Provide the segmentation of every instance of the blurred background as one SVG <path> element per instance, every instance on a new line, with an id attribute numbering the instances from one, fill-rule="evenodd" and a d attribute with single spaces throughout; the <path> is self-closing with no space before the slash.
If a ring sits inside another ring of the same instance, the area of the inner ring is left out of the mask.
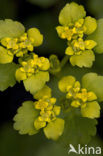
<path id="1" fill-rule="evenodd" d="M 68 150 L 60 145 L 46 139 L 42 133 L 38 134 L 35 136 L 26 136 L 28 135 L 23 136 L 19 135 L 18 132 L 14 131 L 12 126 L 14 125 L 12 120 L 15 114 L 16 114 L 17 108 L 21 106 L 22 102 L 28 100 L 32 100 L 32 96 L 26 92 L 22 84 L 16 84 L 13 88 L 9 88 L 5 91 L 0 93 L 0 103 L 1 101 L 0 110 L 0 116 L 1 114 L 0 121 L 0 156 L 53 156 L 51 155 L 58 156 L 68 156 Z M 19 21 L 25 26 L 26 30 L 31 27 L 35 27 L 39 28 L 41 32 L 44 36 L 44 41 L 43 45 L 38 48 L 35 48 L 35 50 L 39 55 L 43 55 L 47 57 L 51 54 L 57 54 L 60 60 L 64 55 L 64 51 L 66 47 L 66 42 L 60 39 L 57 34 L 55 28 L 58 24 L 58 16 L 60 11 L 66 3 L 73 1 L 71 0 L 0 0 L 0 19 L 8 19 L 8 18 Z M 90 15 L 96 18 L 96 19 L 103 18 L 103 0 L 73 0 L 79 4 L 83 4 L 87 12 L 87 15 Z M 88 70 L 89 69 L 85 69 L 71 68 L 70 64 L 68 73 L 70 74 L 74 73 L 77 77 L 82 74 L 89 71 L 94 71 L 98 73 L 103 75 L 103 55 L 96 55 L 96 60 L 92 69 Z M 103 145 L 103 125 L 102 127 L 103 119 L 103 113 L 101 110 L 101 117 L 98 121 L 97 132 L 97 136 L 92 140 L 90 144 L 95 145 Z M 103 107 L 101 103 L 102 109 Z"/>

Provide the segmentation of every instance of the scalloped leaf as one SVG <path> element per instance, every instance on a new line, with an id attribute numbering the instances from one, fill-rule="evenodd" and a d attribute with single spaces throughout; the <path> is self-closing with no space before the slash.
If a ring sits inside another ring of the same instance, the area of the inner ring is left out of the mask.
<path id="1" fill-rule="evenodd" d="M 73 86 L 76 80 L 75 77 L 71 76 L 64 76 L 58 83 L 58 88 L 59 88 L 61 92 L 66 92 L 67 90 L 66 91 L 67 87 L 68 86 Z"/>
<path id="2" fill-rule="evenodd" d="M 26 73 L 22 72 L 19 67 L 16 71 L 15 76 L 17 81 L 20 82 L 21 80 L 25 80 L 27 77 L 26 78 Z"/>
<path id="3" fill-rule="evenodd" d="M 51 88 L 46 85 L 34 95 L 34 98 L 38 100 L 43 98 L 44 96 L 48 96 L 50 99 L 51 95 L 51 91 L 52 92 Z"/>
<path id="4" fill-rule="evenodd" d="M 82 86 L 88 90 L 89 91 L 93 91 L 96 95 L 98 99 L 100 102 L 103 101 L 103 76 L 99 76 L 98 74 L 94 73 L 88 73 L 84 75 L 82 79 Z"/>
<path id="5" fill-rule="evenodd" d="M 13 60 L 13 55 L 11 54 L 9 55 L 7 51 L 7 49 L 6 49 L 1 46 L 0 47 L 0 63 L 2 64 L 11 63 Z"/>
<path id="6" fill-rule="evenodd" d="M 77 115 L 73 115 L 73 112 L 69 112 L 71 113 L 67 113 L 64 119 L 65 121 L 65 126 L 63 135 L 60 137 L 59 142 L 63 144 L 63 145 L 68 147 L 69 144 L 76 145 L 79 143 L 80 144 L 84 144 L 84 145 L 88 143 L 89 143 L 89 142 L 91 139 L 91 137 L 96 135 L 96 127 L 97 121 L 94 119 L 84 118 Z"/>
<path id="7" fill-rule="evenodd" d="M 31 91 L 29 92 L 34 95 L 36 92 L 40 90 L 44 87 L 45 83 L 49 81 L 49 73 L 47 72 L 43 72 L 41 71 L 36 74 L 23 81 L 25 88 L 27 91 Z"/>
<path id="8" fill-rule="evenodd" d="M 69 4 L 66 4 L 65 6 L 61 11 L 59 15 L 59 23 L 62 25 L 68 25 L 72 23 L 73 23 L 79 19 L 80 19 L 86 16 L 86 13 L 83 6 L 81 5 L 77 5 L 79 4 L 73 2 Z"/>
<path id="9" fill-rule="evenodd" d="M 14 86 L 16 82 L 15 75 L 16 70 L 18 66 L 14 63 L 10 63 L 8 64 L 0 64 L 0 91 L 4 91 L 5 90 L 9 87 L 13 87 Z"/>
<path id="10" fill-rule="evenodd" d="M 89 35 L 93 33 L 96 29 L 97 27 L 97 23 L 96 19 L 91 17 L 92 16 L 88 16 L 85 18 L 84 25 L 87 29 L 86 28 L 85 34 Z"/>
<path id="11" fill-rule="evenodd" d="M 40 32 L 39 29 L 35 28 L 30 28 L 27 32 L 29 40 L 30 38 L 34 39 L 33 44 L 33 45 L 37 47 L 38 46 L 40 46 L 43 42 L 43 36 Z"/>
<path id="12" fill-rule="evenodd" d="M 82 67 L 86 67 L 90 68 L 93 64 L 93 61 L 95 61 L 95 56 L 92 50 L 87 50 L 80 55 L 74 55 L 70 57 L 70 61 L 73 66 L 78 65 L 76 66 Z"/>
<path id="13" fill-rule="evenodd" d="M 96 101 L 91 101 L 93 102 L 88 102 L 86 106 L 86 107 L 81 108 L 81 112 L 83 117 L 87 117 L 92 119 L 97 118 L 101 117 L 100 116 L 100 107 L 98 102 Z"/>
<path id="14" fill-rule="evenodd" d="M 34 124 L 34 120 L 38 117 L 39 113 L 34 107 L 34 103 L 31 101 L 28 101 L 24 102 L 22 106 L 18 108 L 20 109 L 17 110 L 17 113 L 14 118 L 13 120 L 15 121 L 14 125 L 14 129 L 17 130 L 19 130 L 19 133 L 22 134 L 27 134 L 32 135 L 37 133 L 39 132 L 35 129 Z"/>
<path id="15" fill-rule="evenodd" d="M 64 128 L 64 120 L 59 118 L 57 118 L 57 119 L 49 123 L 48 124 L 44 129 L 43 129 L 45 134 L 48 139 L 51 139 L 56 140 L 62 135 Z"/>
<path id="16" fill-rule="evenodd" d="M 100 18 L 97 22 L 97 27 L 96 31 L 92 34 L 88 36 L 88 39 L 91 39 L 95 41 L 96 43 L 97 41 L 97 45 L 94 49 L 95 52 L 101 54 L 103 53 L 103 17 L 101 20 Z"/>
<path id="17" fill-rule="evenodd" d="M 18 37 L 22 35 L 25 31 L 25 30 L 24 26 L 20 23 L 16 21 L 14 21 L 10 19 L 6 19 L 4 20 L 0 20 L 0 39 L 6 37 Z"/>

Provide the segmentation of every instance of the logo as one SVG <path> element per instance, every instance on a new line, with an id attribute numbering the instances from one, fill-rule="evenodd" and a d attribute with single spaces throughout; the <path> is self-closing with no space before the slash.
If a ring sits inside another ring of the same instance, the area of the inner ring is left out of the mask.
<path id="1" fill-rule="evenodd" d="M 83 148 L 79 143 L 77 149 L 75 149 L 75 148 L 72 144 L 68 145 L 70 146 L 69 149 L 68 154 L 73 153 L 77 154 L 75 155 L 83 154 L 81 155 L 85 154 L 89 154 L 100 155 L 101 153 L 101 147 L 88 147 L 86 144 Z"/>

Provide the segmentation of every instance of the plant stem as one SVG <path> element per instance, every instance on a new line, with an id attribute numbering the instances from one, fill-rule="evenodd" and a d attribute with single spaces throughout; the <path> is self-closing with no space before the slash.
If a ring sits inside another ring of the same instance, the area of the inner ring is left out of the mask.
<path id="1" fill-rule="evenodd" d="M 61 69 L 65 66 L 65 65 L 67 62 L 69 58 L 70 57 L 66 55 L 66 57 L 65 55 L 61 61 L 60 65 Z M 61 73 L 61 70 L 59 72 L 55 73 L 56 78 L 57 77 L 60 77 Z"/>
<path id="2" fill-rule="evenodd" d="M 63 68 L 67 62 L 69 58 L 70 57 L 66 55 L 66 57 L 65 55 L 61 62 L 61 68 Z"/>

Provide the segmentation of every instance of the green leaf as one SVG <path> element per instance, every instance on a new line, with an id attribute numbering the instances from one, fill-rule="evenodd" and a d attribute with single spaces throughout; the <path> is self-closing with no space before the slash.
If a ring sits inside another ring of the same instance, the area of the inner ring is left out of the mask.
<path id="1" fill-rule="evenodd" d="M 48 142 L 47 145 L 43 145 L 39 150 L 36 156 L 68 156 L 68 153 L 67 148 L 66 150 L 63 146 L 59 146 L 61 145 L 56 143 L 57 142 L 52 141 L 50 142 Z"/>
<path id="2" fill-rule="evenodd" d="M 34 124 L 35 119 L 38 117 L 39 113 L 34 107 L 34 105 L 32 101 L 28 101 L 24 102 L 22 106 L 18 109 L 17 113 L 14 118 L 13 120 L 15 121 L 14 125 L 14 129 L 17 130 L 19 130 L 19 133 L 22 134 L 27 134 L 32 135 L 37 133 L 38 131 L 35 129 Z"/>
<path id="3" fill-rule="evenodd" d="M 103 76 L 100 76 L 95 73 L 87 73 L 89 74 L 85 74 L 82 79 L 82 86 L 88 90 L 89 91 L 93 91 L 96 95 L 98 99 L 100 102 L 103 101 Z"/>
<path id="4" fill-rule="evenodd" d="M 15 74 L 17 67 L 18 66 L 14 63 L 10 63 L 8 64 L 0 64 L 0 91 L 4 91 L 5 90 L 9 87 L 13 87 L 15 84 L 16 83 Z"/>
<path id="5" fill-rule="evenodd" d="M 90 155 L 89 152 L 86 152 L 89 154 L 80 154 L 72 153 L 74 152 L 69 153 L 70 147 L 69 143 L 67 148 L 64 148 L 63 144 L 61 147 L 61 145 L 54 142 L 50 142 L 49 144 L 49 141 L 47 145 L 43 145 L 39 150 L 36 156 L 94 156 L 98 155 L 99 156 L 103 156 L 101 151 L 101 154 L 92 154 L 92 148 L 90 154 L 91 153 Z M 95 137 L 93 137 L 93 138 L 89 144 L 88 143 L 87 147 L 93 147 L 95 149 L 97 149 L 97 147 L 101 147 L 101 150 L 103 146 L 103 142 L 101 138 L 97 136 Z M 79 142 L 76 146 L 73 145 L 76 150 L 78 151 L 78 146 Z M 85 150 L 85 146 L 81 145 L 81 147 L 84 147 L 83 152 L 84 153 L 86 153 Z"/>
<path id="6" fill-rule="evenodd" d="M 40 46 L 43 42 L 43 36 L 37 28 L 30 28 L 27 32 L 29 40 L 31 38 L 34 40 L 33 43 L 34 46 Z"/>
<path id="7" fill-rule="evenodd" d="M 22 72 L 19 67 L 16 71 L 15 76 L 17 81 L 20 82 L 21 80 L 25 80 L 27 78 L 26 73 Z"/>
<path id="8" fill-rule="evenodd" d="M 13 54 L 11 53 L 12 54 L 8 54 L 8 51 L 4 48 L 1 46 L 0 47 L 0 63 L 2 64 L 11 63 L 13 60 Z"/>
<path id="9" fill-rule="evenodd" d="M 81 108 L 81 112 L 83 117 L 87 117 L 92 119 L 100 117 L 100 107 L 98 102 L 96 101 L 92 101 L 94 102 L 88 102 L 86 107 Z"/>
<path id="10" fill-rule="evenodd" d="M 86 13 L 83 6 L 77 4 L 73 2 L 69 4 L 65 4 L 67 5 L 61 10 L 59 17 L 59 23 L 62 25 L 68 25 L 75 22 L 76 21 L 86 16 Z"/>
<path id="11" fill-rule="evenodd" d="M 38 156 L 68 156 L 69 146 L 69 144 L 67 148 L 63 148 L 65 147 L 61 145 L 56 142 L 52 141 L 47 141 L 49 140 L 45 138 L 47 137 L 44 137 L 43 133 L 39 133 L 36 135 L 32 135 L 31 137 L 27 135 L 22 135 L 22 136 L 15 131 L 12 127 L 12 123 L 7 123 L 2 125 L 0 129 L 0 155 L 3 156 Z M 96 147 L 103 147 L 103 140 L 99 136 L 95 136 L 88 145 L 88 147 L 94 147 L 96 150 Z M 70 152 L 69 156 L 97 156 L 95 155 L 90 154 L 82 155 L 83 154 L 78 155 L 71 153 Z M 78 147 L 78 143 L 76 146 L 76 150 Z M 102 154 L 98 156 L 103 156 Z M 6 151 L 5 149 L 6 146 Z"/>
<path id="12" fill-rule="evenodd" d="M 96 132 L 96 127 L 97 121 L 94 119 L 84 118 L 77 115 L 74 115 L 73 112 L 70 112 L 69 114 L 68 112 L 64 119 L 65 121 L 65 126 L 63 135 L 61 136 L 59 140 L 63 145 L 68 147 L 69 144 L 78 145 L 78 143 L 80 144 L 84 144 L 84 145 L 88 143 L 91 139 L 92 136 L 95 136 Z"/>
<path id="13" fill-rule="evenodd" d="M 103 53 L 103 19 L 99 19 L 97 22 L 97 28 L 95 32 L 89 36 L 88 35 L 88 39 L 91 39 L 95 41 L 96 43 L 97 41 L 97 45 L 94 49 L 95 52 L 100 54 Z"/>
<path id="14" fill-rule="evenodd" d="M 44 129 L 44 132 L 47 138 L 50 139 L 56 140 L 62 135 L 64 128 L 64 120 L 59 118 L 57 118 L 57 119 L 49 123 L 48 124 Z"/>
<path id="15" fill-rule="evenodd" d="M 43 72 L 41 71 L 36 74 L 23 81 L 25 88 L 27 91 L 31 91 L 29 92 L 34 95 L 35 93 L 44 87 L 45 83 L 49 81 L 49 73 L 47 72 Z"/>
<path id="16" fill-rule="evenodd" d="M 33 4 L 35 4 L 42 7 L 46 8 L 51 6 L 57 2 L 57 0 L 27 0 Z"/>
<path id="17" fill-rule="evenodd" d="M 91 34 L 95 31 L 97 27 L 97 23 L 96 19 L 89 16 L 88 16 L 85 18 L 84 25 L 86 28 L 85 34 L 89 35 L 90 34 Z"/>
<path id="18" fill-rule="evenodd" d="M 38 100 L 43 98 L 44 96 L 48 96 L 50 99 L 51 95 L 51 90 L 52 92 L 51 88 L 50 88 L 46 85 L 34 95 L 34 98 Z"/>
<path id="19" fill-rule="evenodd" d="M 75 81 L 75 77 L 71 76 L 66 76 L 64 77 L 59 81 L 58 86 L 60 90 L 60 91 L 64 92 L 68 91 L 66 90 L 67 88 L 67 86 L 73 86 Z"/>
<path id="20" fill-rule="evenodd" d="M 43 134 L 39 133 L 35 135 L 32 135 L 31 137 L 27 135 L 20 135 L 17 131 L 16 132 L 13 128 L 12 122 L 7 122 L 1 126 L 0 129 L 0 156 L 34 156 L 31 154 L 35 153 L 35 156 L 37 156 L 37 154 L 40 150 L 40 149 L 44 144 L 45 141 L 45 144 L 48 144 L 48 140 L 44 137 L 43 133 L 41 133 Z M 5 149 L 6 146 L 6 151 Z"/>
<path id="21" fill-rule="evenodd" d="M 73 66 L 78 65 L 76 66 L 82 67 L 86 67 L 90 68 L 93 64 L 93 61 L 95 61 L 95 56 L 92 50 L 87 50 L 80 55 L 75 55 L 70 57 L 70 61 Z"/>
<path id="22" fill-rule="evenodd" d="M 14 21 L 10 19 L 5 19 L 7 20 L 0 20 L 0 39 L 6 37 L 18 37 L 22 35 L 25 31 L 25 30 L 24 26 L 20 23 L 16 21 Z"/>
<path id="23" fill-rule="evenodd" d="M 63 68 L 63 70 L 61 70 L 61 72 L 55 76 L 52 76 L 48 84 L 48 85 L 52 90 L 52 96 L 57 98 L 58 99 L 57 102 L 58 103 L 63 95 L 65 96 L 65 92 L 64 94 L 61 92 L 59 87 L 58 86 L 58 81 L 59 81 L 64 77 L 68 77 L 66 76 L 71 75 L 75 77 L 76 77 L 77 80 L 81 81 L 82 77 L 87 73 L 92 71 L 91 68 L 82 68 L 76 67 L 74 68 L 71 66 L 70 65 L 68 62 Z M 62 87 L 62 82 L 61 85 Z M 67 84 L 68 85 L 71 83 Z"/>

